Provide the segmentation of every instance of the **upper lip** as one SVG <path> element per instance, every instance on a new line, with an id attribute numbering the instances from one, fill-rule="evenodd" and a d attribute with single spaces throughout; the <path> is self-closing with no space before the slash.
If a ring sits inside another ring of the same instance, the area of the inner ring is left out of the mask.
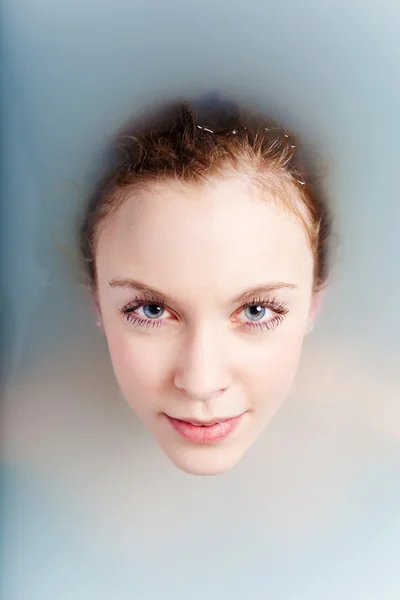
<path id="1" fill-rule="evenodd" d="M 235 415 L 237 416 L 215 418 L 211 420 L 205 421 L 193 419 L 190 418 L 186 419 L 173 417 L 171 417 L 176 419 L 177 420 L 182 421 L 196 425 L 200 425 L 207 426 L 212 425 L 217 423 L 221 423 L 228 420 L 235 418 L 242 415 Z"/>

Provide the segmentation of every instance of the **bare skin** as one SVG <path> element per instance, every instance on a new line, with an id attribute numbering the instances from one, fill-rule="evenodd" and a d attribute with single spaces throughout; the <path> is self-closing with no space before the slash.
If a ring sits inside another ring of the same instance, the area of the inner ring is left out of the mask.
<path id="1" fill-rule="evenodd" d="M 115 374 L 125 398 L 171 459 L 182 470 L 195 474 L 218 474 L 233 467 L 266 427 L 289 393 L 297 370 L 304 338 L 319 306 L 319 295 L 313 292 L 313 258 L 304 224 L 266 195 L 261 199 L 249 182 L 238 177 L 227 177 L 197 186 L 171 182 L 145 192 L 128 194 L 126 200 L 100 227 L 96 250 L 98 284 L 97 299 L 102 326 L 107 340 Z M 239 416 L 237 424 L 227 437 L 206 443 L 187 439 L 178 432 L 169 418 L 197 424 L 221 421 Z M 143 292 L 140 283 L 158 291 L 154 298 Z M 265 287 L 241 299 L 246 289 Z M 244 308 L 244 299 L 251 304 Z"/>

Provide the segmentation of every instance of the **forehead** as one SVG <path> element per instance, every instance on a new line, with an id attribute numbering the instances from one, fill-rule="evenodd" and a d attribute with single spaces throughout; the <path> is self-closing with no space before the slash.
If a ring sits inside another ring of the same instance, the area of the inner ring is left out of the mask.
<path id="1" fill-rule="evenodd" d="M 239 282 L 245 286 L 277 280 L 297 283 L 311 278 L 313 261 L 305 227 L 295 214 L 283 207 L 272 194 L 264 193 L 262 198 L 248 182 L 233 177 L 194 185 L 171 182 L 145 191 L 128 193 L 122 204 L 106 221 L 99 234 L 96 257 L 99 277 L 133 277 L 160 288 L 179 290 L 182 283 L 196 287 L 230 287 L 236 290 Z"/>

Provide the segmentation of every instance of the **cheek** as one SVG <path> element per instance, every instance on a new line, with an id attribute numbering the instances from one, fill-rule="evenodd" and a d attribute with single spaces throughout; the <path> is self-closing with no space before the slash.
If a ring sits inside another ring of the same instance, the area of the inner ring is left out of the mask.
<path id="1" fill-rule="evenodd" d="M 286 338 L 274 343 L 271 338 L 271 343 L 267 342 L 259 348 L 259 352 L 253 355 L 254 359 L 249 367 L 247 374 L 248 387 L 257 405 L 265 405 L 271 409 L 275 402 L 278 404 L 283 401 L 290 391 L 299 363 L 304 337 L 300 334 Z"/>
<path id="2" fill-rule="evenodd" d="M 149 338 L 132 335 L 124 329 L 117 327 L 109 327 L 106 323 L 105 331 L 114 372 L 121 391 L 127 401 L 139 415 L 154 409 L 159 401 L 166 398 L 168 387 L 173 385 L 173 362 L 170 357 L 177 354 L 177 349 L 169 340 Z M 241 388 L 252 407 L 271 411 L 282 402 L 290 391 L 298 367 L 304 336 L 298 331 L 293 331 L 281 337 L 278 332 L 266 333 L 264 339 L 260 339 L 260 343 L 247 343 L 243 341 L 237 348 L 238 352 L 233 360 L 232 367 L 233 374 L 232 384 L 235 389 Z"/>
<path id="3" fill-rule="evenodd" d="M 164 350 L 165 344 L 159 343 L 154 343 L 154 340 L 144 339 L 129 335 L 126 331 L 105 331 L 114 372 L 122 392 L 129 404 L 136 408 L 136 404 L 144 394 L 149 401 L 151 395 L 163 386 L 168 376 L 168 352 Z"/>

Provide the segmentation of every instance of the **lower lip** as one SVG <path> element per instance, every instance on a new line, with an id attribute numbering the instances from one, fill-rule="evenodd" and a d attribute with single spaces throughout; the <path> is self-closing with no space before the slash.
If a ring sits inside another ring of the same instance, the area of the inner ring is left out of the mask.
<path id="1" fill-rule="evenodd" d="M 227 438 L 238 426 L 244 414 L 238 416 L 213 425 L 205 426 L 196 426 L 188 422 L 172 418 L 167 415 L 167 419 L 178 433 L 186 440 L 198 444 L 206 444 L 221 441 Z"/>

